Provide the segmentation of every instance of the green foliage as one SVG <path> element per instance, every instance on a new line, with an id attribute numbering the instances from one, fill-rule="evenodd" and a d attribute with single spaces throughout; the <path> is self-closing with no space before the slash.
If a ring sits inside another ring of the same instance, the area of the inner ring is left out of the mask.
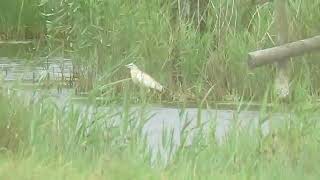
<path id="1" fill-rule="evenodd" d="M 40 0 L 7 0 L 1 2 L 0 11 L 0 40 L 6 39 L 13 40 L 18 39 L 20 40 L 26 38 L 30 38 L 30 36 L 37 36 L 40 34 L 44 34 L 45 28 L 45 22 L 43 17 L 41 14 L 41 9 L 38 5 Z"/>
<path id="2" fill-rule="evenodd" d="M 309 103 L 298 104 L 292 108 L 293 116 L 286 117 L 286 125 L 276 129 L 273 133 L 264 138 L 254 132 L 250 133 L 244 129 L 231 131 L 227 142 L 219 147 L 215 142 L 215 138 L 210 134 L 207 140 L 199 135 L 193 145 L 186 147 L 180 147 L 165 168 L 150 165 L 148 152 L 144 150 L 145 146 L 140 136 L 141 126 L 137 126 L 139 120 L 143 125 L 144 111 L 139 112 L 141 116 L 141 120 L 133 119 L 128 111 L 129 105 L 124 102 L 121 123 L 119 127 L 107 127 L 103 125 L 107 122 L 111 122 L 114 113 L 112 105 L 108 114 L 99 113 L 93 115 L 94 124 L 88 121 L 90 114 L 88 109 L 80 111 L 75 105 L 67 104 L 65 109 L 58 108 L 48 97 L 29 105 L 23 105 L 20 98 L 1 96 L 0 101 L 1 108 L 0 171 L 0 179 L 19 179 L 24 178 L 41 179 L 45 178 L 54 179 L 183 179 L 210 179 L 214 178 L 229 179 L 283 179 L 318 179 L 320 174 L 318 172 L 320 159 L 318 155 L 319 143 L 319 125 L 317 121 L 320 112 L 316 106 Z M 113 108 L 118 108 L 117 104 Z M 89 132 L 87 127 L 91 127 Z"/>
<path id="3" fill-rule="evenodd" d="M 209 96 L 209 100 L 226 100 L 230 95 L 235 96 L 243 95 L 245 100 L 261 100 L 267 88 L 274 82 L 274 69 L 269 66 L 251 71 L 247 68 L 247 53 L 254 50 L 273 46 L 276 41 L 276 34 L 274 24 L 273 2 L 257 5 L 248 0 L 234 1 L 203 0 L 200 4 L 196 0 L 184 1 L 140 1 L 136 2 L 119 0 L 78 0 L 41 1 L 33 0 L 17 0 L 6 2 L 1 8 L 3 29 L 10 31 L 11 25 L 28 25 L 35 27 L 45 24 L 47 37 L 45 46 L 36 50 L 44 51 L 51 56 L 59 55 L 70 56 L 76 65 L 82 67 L 83 77 L 89 80 L 95 86 L 111 83 L 129 77 L 123 65 L 133 61 L 140 67 L 157 79 L 168 88 L 179 92 L 177 96 L 188 96 L 194 101 L 201 99 L 208 89 L 214 85 L 213 93 Z M 289 0 L 288 6 L 290 33 L 290 41 L 309 37 L 318 33 L 319 2 L 315 0 L 305 2 L 301 0 Z M 311 79 L 310 87 L 313 95 L 319 92 L 317 63 L 318 55 L 297 58 L 307 58 L 306 62 L 299 60 L 291 64 L 293 71 L 292 81 L 298 77 L 300 72 L 310 71 L 309 76 L 304 76 L 303 80 Z M 110 93 L 123 95 L 126 90 L 124 84 L 120 87 L 112 87 L 108 89 Z M 178 75 L 182 77 L 181 82 L 177 82 L 174 77 Z M 295 89 L 294 80 L 290 89 Z M 164 98 L 170 101 L 172 97 L 168 96 Z M 16 14 L 22 14 L 20 19 L 16 16 Z M 152 98 L 157 101 L 157 96 Z"/>

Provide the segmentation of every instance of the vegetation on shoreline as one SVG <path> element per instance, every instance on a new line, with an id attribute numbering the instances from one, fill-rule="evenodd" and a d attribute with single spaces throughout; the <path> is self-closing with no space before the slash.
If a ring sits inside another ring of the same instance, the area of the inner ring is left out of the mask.
<path id="1" fill-rule="evenodd" d="M 177 94 L 176 97 L 164 96 L 168 101 L 183 100 L 201 101 L 210 88 L 213 88 L 207 100 L 215 101 L 232 100 L 242 98 L 247 101 L 252 100 L 262 100 L 265 90 L 273 86 L 274 76 L 274 68 L 270 66 L 256 69 L 252 71 L 247 68 L 247 53 L 252 50 L 274 46 L 276 39 L 276 35 L 274 27 L 273 3 L 271 2 L 260 5 L 248 0 L 234 1 L 204 0 L 199 4 L 194 0 L 187 1 L 179 4 L 180 1 L 142 1 L 136 2 L 105 0 L 77 1 L 69 0 L 57 1 L 17 0 L 15 4 L 24 4 L 25 12 L 31 14 L 31 9 L 37 7 L 33 16 L 24 16 L 20 23 L 26 25 L 30 21 L 24 20 L 29 17 L 41 27 L 45 25 L 46 45 L 38 47 L 36 55 L 53 56 L 59 55 L 71 57 L 76 65 L 81 66 L 84 70 L 82 78 L 88 79 L 87 83 L 92 83 L 89 87 L 94 88 L 124 79 L 129 75 L 123 65 L 134 61 L 139 66 Z M 320 16 L 319 4 L 318 0 L 311 0 L 307 2 L 300 0 L 288 0 L 290 41 L 309 37 L 318 33 L 319 29 L 318 21 Z M 319 84 L 317 80 L 319 73 L 317 69 L 319 55 L 315 54 L 297 58 L 301 59 L 290 64 L 292 71 L 291 85 L 292 95 L 291 99 L 295 98 L 295 90 L 303 83 L 311 95 L 319 95 Z M 108 88 L 109 95 L 116 93 L 120 96 L 127 90 L 124 84 L 119 84 Z M 158 102 L 159 98 L 154 96 L 153 100 Z"/>
<path id="2" fill-rule="evenodd" d="M 318 119 L 313 117 L 319 117 L 319 109 L 307 102 L 295 106 L 291 112 L 296 116 L 286 117 L 286 125 L 264 138 L 259 135 L 259 131 L 249 133 L 246 129 L 241 131 L 237 129 L 231 131 L 228 140 L 223 145 L 218 145 L 215 140 L 213 130 L 209 134 L 208 139 L 202 138 L 201 133 L 195 137 L 195 143 L 191 146 L 181 146 L 165 167 L 162 161 L 156 164 L 150 164 L 150 157 L 140 133 L 143 127 L 135 126 L 143 119 L 133 117 L 126 111 L 121 112 L 121 125 L 117 127 L 107 127 L 102 124 L 112 122 L 111 114 L 100 114 L 94 115 L 94 124 L 89 123 L 87 115 L 81 118 L 81 112 L 72 104 L 65 104 L 65 108 L 59 108 L 48 97 L 31 104 L 25 104 L 20 97 L 14 95 L 6 96 L 2 94 L 0 98 L 0 125 L 1 133 L 0 144 L 1 148 L 0 159 L 0 179 L 41 179 L 45 178 L 54 179 L 210 179 L 214 178 L 225 179 L 318 179 L 319 175 L 319 126 Z M 131 106 L 123 101 L 126 110 Z"/>

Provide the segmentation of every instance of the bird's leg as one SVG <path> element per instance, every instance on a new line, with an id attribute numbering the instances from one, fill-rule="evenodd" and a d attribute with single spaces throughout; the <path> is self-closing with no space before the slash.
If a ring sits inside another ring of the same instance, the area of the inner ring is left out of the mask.
<path id="1" fill-rule="evenodd" d="M 157 97 L 160 101 L 161 102 L 162 97 L 161 99 L 162 95 L 162 93 L 160 93 L 156 95 L 159 97 Z"/>
<path id="2" fill-rule="evenodd" d="M 146 97 L 147 97 L 146 94 L 146 92 L 150 92 L 149 89 L 147 90 L 143 87 L 140 86 L 139 90 L 140 92 L 140 101 L 143 102 L 144 102 Z"/>

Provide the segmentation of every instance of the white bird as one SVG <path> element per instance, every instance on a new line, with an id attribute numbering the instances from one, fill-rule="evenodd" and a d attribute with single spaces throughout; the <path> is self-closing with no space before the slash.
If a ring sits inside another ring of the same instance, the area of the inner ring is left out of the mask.
<path id="1" fill-rule="evenodd" d="M 149 75 L 139 69 L 135 64 L 131 63 L 127 65 L 125 65 L 125 66 L 130 69 L 131 78 L 134 83 L 143 85 L 144 86 L 150 88 L 155 89 L 161 92 L 165 89 L 164 88 L 160 83 L 155 80 Z"/>

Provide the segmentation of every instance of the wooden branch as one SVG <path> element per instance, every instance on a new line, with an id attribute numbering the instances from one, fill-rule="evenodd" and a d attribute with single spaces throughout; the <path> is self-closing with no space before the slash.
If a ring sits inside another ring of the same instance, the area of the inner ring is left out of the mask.
<path id="1" fill-rule="evenodd" d="M 314 37 L 282 45 L 271 48 L 260 50 L 254 52 L 250 52 L 248 55 L 248 64 L 250 68 L 253 68 L 279 61 L 284 61 L 288 58 L 302 55 L 305 53 L 309 53 L 315 51 L 319 51 L 320 49 L 320 35 Z"/>

